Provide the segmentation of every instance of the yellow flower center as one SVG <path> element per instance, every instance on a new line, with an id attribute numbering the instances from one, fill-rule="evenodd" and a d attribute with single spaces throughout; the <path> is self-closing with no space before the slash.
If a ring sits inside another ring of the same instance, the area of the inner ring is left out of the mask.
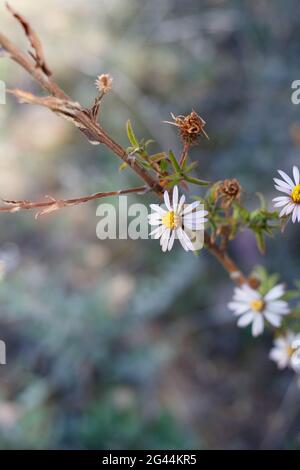
<path id="1" fill-rule="evenodd" d="M 300 203 L 300 184 L 299 184 L 295 186 L 292 191 L 291 196 L 292 199 L 294 203 Z"/>
<path id="2" fill-rule="evenodd" d="M 175 229 L 179 225 L 180 221 L 180 217 L 172 211 L 170 211 L 165 214 L 165 215 L 162 216 L 162 222 L 164 226 L 171 230 Z"/>
<path id="3" fill-rule="evenodd" d="M 261 312 L 263 310 L 264 306 L 265 305 L 263 300 L 259 299 L 255 299 L 250 302 L 250 308 L 256 312 Z"/>

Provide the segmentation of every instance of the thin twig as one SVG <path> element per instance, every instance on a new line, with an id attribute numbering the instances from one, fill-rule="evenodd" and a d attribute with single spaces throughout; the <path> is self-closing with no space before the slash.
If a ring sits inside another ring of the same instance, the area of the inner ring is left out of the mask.
<path id="1" fill-rule="evenodd" d="M 47 76 L 53 75 L 49 68 L 46 62 L 41 42 L 36 32 L 32 28 L 25 18 L 14 10 L 7 2 L 6 6 L 8 10 L 18 21 L 23 28 L 26 35 L 34 52 L 29 51 L 29 53 L 34 60 L 37 67 L 41 69 Z"/>
<path id="2" fill-rule="evenodd" d="M 188 154 L 189 148 L 190 146 L 188 142 L 185 142 L 183 146 L 183 148 L 180 156 L 179 165 L 182 169 L 186 161 Z"/>
<path id="3" fill-rule="evenodd" d="M 0 212 L 17 212 L 21 210 L 30 210 L 39 209 L 36 215 L 36 219 L 37 218 L 42 215 L 45 215 L 63 208 L 80 204 L 85 203 L 89 201 L 113 196 L 117 196 L 134 193 L 142 193 L 148 190 L 147 186 L 143 186 L 139 187 L 114 191 L 106 192 L 100 192 L 87 196 L 77 198 L 67 199 L 56 199 L 49 196 L 44 196 L 48 199 L 47 201 L 37 202 L 26 200 L 3 200 L 7 205 L 0 208 Z"/>

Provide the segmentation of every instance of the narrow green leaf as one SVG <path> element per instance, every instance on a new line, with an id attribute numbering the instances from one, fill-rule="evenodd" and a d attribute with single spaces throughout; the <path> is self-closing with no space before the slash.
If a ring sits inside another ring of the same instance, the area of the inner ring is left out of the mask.
<path id="1" fill-rule="evenodd" d="M 148 139 L 147 142 L 146 140 L 144 145 L 146 149 L 147 147 L 147 146 L 151 145 L 151 144 L 156 142 L 152 139 Z"/>
<path id="2" fill-rule="evenodd" d="M 177 161 L 177 160 L 172 150 L 169 150 L 169 157 L 171 161 L 173 167 L 176 172 L 179 173 L 181 172 L 181 169 L 178 162 Z"/>
<path id="3" fill-rule="evenodd" d="M 211 183 L 208 181 L 202 180 L 197 178 L 191 177 L 184 175 L 184 180 L 192 184 L 203 186 L 207 186 Z"/>
<path id="4" fill-rule="evenodd" d="M 164 159 L 163 158 L 160 162 L 160 168 L 162 172 L 165 172 L 167 170 L 168 166 L 168 164 L 166 160 Z"/>
<path id="5" fill-rule="evenodd" d="M 184 173 L 187 174 L 191 172 L 197 165 L 198 167 L 198 163 L 199 162 L 195 161 L 193 162 L 189 165 L 185 167 L 184 168 Z"/>
<path id="6" fill-rule="evenodd" d="M 128 138 L 133 147 L 138 148 L 139 146 L 139 142 L 136 137 L 133 130 L 130 120 L 128 120 L 126 125 L 127 133 Z"/>
<path id="7" fill-rule="evenodd" d="M 263 255 L 265 252 L 265 242 L 264 237 L 261 231 L 257 231 L 255 235 L 257 244 L 259 250 Z"/>
<path id="8" fill-rule="evenodd" d="M 161 153 L 154 154 L 149 157 L 149 158 L 151 161 L 152 162 L 158 162 L 166 158 L 166 156 L 165 152 L 159 152 Z"/>

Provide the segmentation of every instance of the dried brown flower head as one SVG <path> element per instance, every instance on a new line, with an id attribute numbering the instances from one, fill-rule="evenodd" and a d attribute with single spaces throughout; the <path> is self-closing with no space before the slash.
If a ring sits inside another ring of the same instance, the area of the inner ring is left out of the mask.
<path id="1" fill-rule="evenodd" d="M 171 115 L 175 122 L 164 121 L 170 124 L 177 126 L 179 129 L 180 135 L 183 142 L 189 145 L 195 144 L 198 140 L 200 135 L 204 134 L 207 139 L 208 137 L 207 133 L 203 130 L 206 123 L 194 110 L 189 115 L 185 116 L 180 115 L 178 116 Z"/>
<path id="2" fill-rule="evenodd" d="M 101 92 L 106 93 L 110 91 L 112 89 L 112 85 L 113 79 L 109 74 L 100 74 L 102 75 L 98 76 L 95 82 L 96 86 L 100 93 Z"/>
<path id="3" fill-rule="evenodd" d="M 241 191 L 242 189 L 240 184 L 237 179 L 233 178 L 234 179 L 227 179 L 218 183 L 216 194 L 218 199 L 218 197 L 222 199 L 222 207 L 227 208 L 231 205 L 234 200 L 238 200 L 240 199 Z"/>

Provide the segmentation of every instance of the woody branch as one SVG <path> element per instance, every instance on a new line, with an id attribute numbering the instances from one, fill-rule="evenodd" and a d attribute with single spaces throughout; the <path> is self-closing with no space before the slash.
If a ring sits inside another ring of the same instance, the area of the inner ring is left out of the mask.
<path id="1" fill-rule="evenodd" d="M 62 208 L 105 197 L 136 192 L 143 192 L 148 189 L 153 190 L 159 197 L 163 192 L 163 188 L 155 176 L 143 168 L 127 154 L 126 150 L 109 135 L 96 120 L 98 115 L 100 102 L 103 96 L 98 96 L 90 109 L 85 108 L 79 103 L 72 100 L 59 86 L 52 78 L 52 73 L 45 59 L 42 46 L 38 36 L 26 19 L 7 4 L 7 8 L 23 28 L 32 49 L 29 53 L 29 57 L 21 51 L 4 34 L 0 33 L 0 46 L 10 57 L 14 61 L 27 71 L 51 96 L 39 97 L 20 89 L 10 90 L 8 91 L 17 97 L 20 102 L 42 105 L 59 115 L 71 121 L 87 138 L 91 144 L 103 144 L 132 168 L 135 173 L 145 182 L 147 186 L 125 190 L 115 191 L 108 193 L 97 193 L 90 196 L 65 200 L 57 200 L 49 197 L 49 201 L 38 202 L 26 201 L 5 201 L 8 205 L 0 208 L 0 212 L 13 212 L 21 210 L 39 209 L 38 216 Z M 218 260 L 237 284 L 242 284 L 248 281 L 229 256 L 227 252 L 221 249 L 206 231 L 205 234 L 205 243 L 207 248 Z M 181 165 L 186 160 L 189 145 L 184 147 L 180 160 Z M 204 121 L 198 123 L 201 131 L 207 136 L 203 129 Z"/>

